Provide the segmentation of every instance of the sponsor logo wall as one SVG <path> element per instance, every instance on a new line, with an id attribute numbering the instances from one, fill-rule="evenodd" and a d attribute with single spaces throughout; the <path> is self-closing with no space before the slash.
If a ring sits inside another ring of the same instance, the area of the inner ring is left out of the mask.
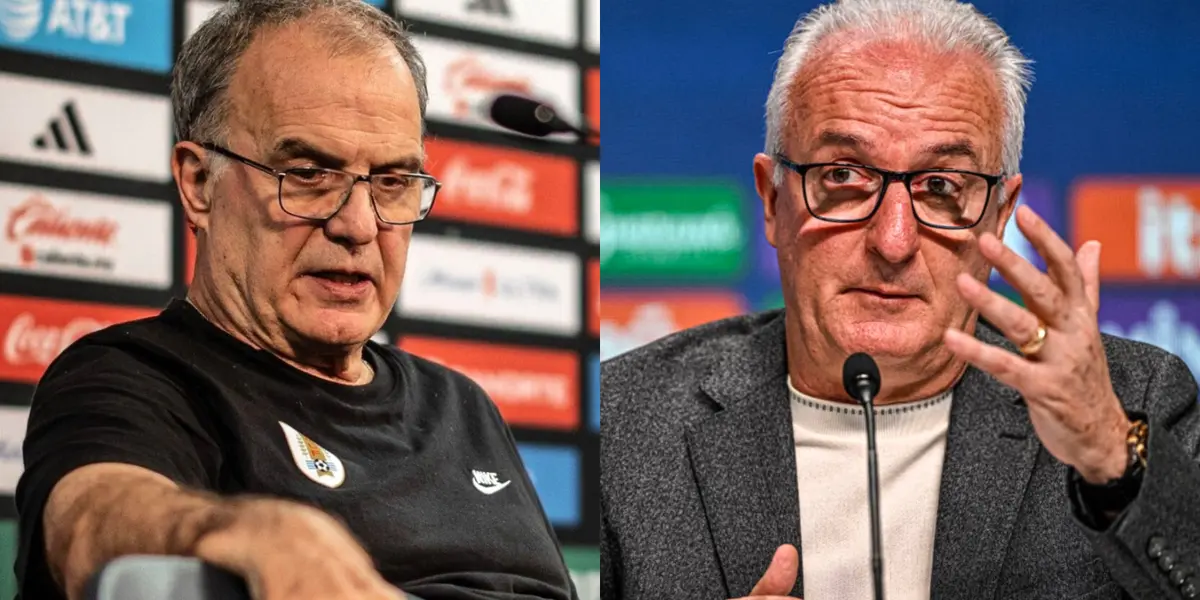
<path id="1" fill-rule="evenodd" d="M 173 60 L 171 43 L 172 17 L 172 2 L 164 0 L 4 0 L 0 2 L 0 46 L 22 51 L 41 53 L 138 70 L 164 73 L 170 70 Z"/>
<path id="2" fill-rule="evenodd" d="M 65 348 L 83 336 L 115 324 L 151 316 L 158 311 L 152 308 L 121 306 L 89 302 L 67 301 L 44 298 L 0 295 L 0 329 L 3 333 L 3 348 L 0 357 L 0 381 L 35 384 L 55 357 Z"/>
<path id="3" fill-rule="evenodd" d="M 581 522 L 580 473 L 580 459 L 577 449 L 534 443 L 524 443 L 518 442 L 518 449 L 530 478 L 541 500 L 546 513 L 553 526 L 576 525 Z"/>
<path id="4" fill-rule="evenodd" d="M 488 393 L 507 422 L 514 425 L 571 431 L 577 429 L 580 423 L 580 361 L 578 355 L 569 351 L 536 349 L 520 346 L 418 337 L 404 337 L 399 344 L 402 349 L 453 368 L 471 378 Z"/>
<path id="5" fill-rule="evenodd" d="M 0 410 L 0 492 L 11 495 L 15 492 L 16 486 L 23 468 L 23 458 L 21 442 L 24 438 L 28 416 L 28 407 L 2 406 Z"/>
<path id="6" fill-rule="evenodd" d="M 1101 276 L 1112 281 L 1149 282 L 1200 282 L 1200 178 L 1191 181 L 1175 180 L 1112 181 L 1097 178 L 1083 180 L 1074 188 L 1073 216 L 1076 226 L 1075 234 L 1078 239 L 1099 239 L 1113 255 L 1112 259 L 1102 261 Z"/>
<path id="7" fill-rule="evenodd" d="M 607 359 L 677 331 L 719 319 L 741 314 L 746 310 L 741 296 L 733 292 L 716 290 L 662 290 L 631 292 L 611 291 L 606 287 L 601 300 L 600 321 L 601 359 Z"/>
<path id="8" fill-rule="evenodd" d="M 35 166 L 154 182 L 168 182 L 171 177 L 169 158 L 172 144 L 170 106 L 168 97 L 0 72 L 0 114 L 4 115 L 5 126 L 0 129 L 0 160 Z"/>
<path id="9" fill-rule="evenodd" d="M 598 506 L 584 498 L 582 482 L 598 480 L 598 307 L 600 216 L 598 138 L 580 144 L 565 136 L 545 144 L 499 130 L 485 118 L 487 101 L 496 93 L 515 92 L 550 101 L 565 117 L 599 127 L 599 0 L 366 0 L 407 23 L 428 68 L 429 103 L 426 169 L 444 183 L 430 218 L 415 227 L 402 296 L 376 339 L 460 370 L 487 391 L 511 426 L 560 538 L 577 556 L 571 570 L 595 591 L 581 590 L 583 597 L 598 597 L 597 569 Z M 108 325 L 156 314 L 174 296 L 182 296 L 191 280 L 196 247 L 178 208 L 169 162 L 173 138 L 168 83 L 176 49 L 225 3 L 221 0 L 0 0 L 0 390 L 16 390 L 0 398 L 0 496 L 9 495 L 20 472 L 20 449 L 29 394 L 49 363 L 72 341 Z M 0 597 L 11 597 L 11 569 L 0 566 Z M 0 558 L 11 544 L 3 518 L 13 514 L 0 509 Z"/>
<path id="10" fill-rule="evenodd" d="M 427 142 L 428 168 L 440 174 L 445 183 L 437 198 L 437 213 L 439 217 L 500 227 L 523 229 L 564 236 L 576 236 L 579 231 L 578 193 L 576 179 L 580 167 L 571 159 L 445 139 L 435 139 Z"/>
<path id="11" fill-rule="evenodd" d="M 598 260 L 603 289 L 598 310 L 601 360 L 606 360 L 680 330 L 743 313 L 750 308 L 745 290 L 737 287 L 747 274 L 770 279 L 770 269 L 757 270 L 772 263 L 751 251 L 758 242 L 752 240 L 753 222 L 746 198 L 735 182 L 719 180 L 677 180 L 652 178 L 604 179 L 600 186 L 599 205 L 601 252 Z"/>
<path id="12" fill-rule="evenodd" d="M 430 95 L 428 114 L 431 118 L 491 129 L 500 129 L 486 117 L 487 100 L 496 94 L 509 93 L 536 97 L 550 102 L 565 114 L 580 115 L 580 80 L 582 73 L 579 65 L 570 61 L 429 36 L 417 37 L 414 41 L 426 62 Z M 560 135 L 563 141 L 571 138 Z"/>
<path id="13" fill-rule="evenodd" d="M 515 329 L 559 336 L 577 336 L 580 332 L 580 301 L 582 296 L 579 284 L 580 261 L 576 255 L 562 251 L 542 250 L 414 233 L 409 250 L 408 264 L 396 309 L 399 314 L 419 318 L 491 328 Z"/>
<path id="14" fill-rule="evenodd" d="M 103 281 L 165 290 L 172 285 L 171 230 L 171 210 L 169 204 L 149 199 L 130 199 L 105 195 L 0 183 L 0 270 L 46 276 Z"/>

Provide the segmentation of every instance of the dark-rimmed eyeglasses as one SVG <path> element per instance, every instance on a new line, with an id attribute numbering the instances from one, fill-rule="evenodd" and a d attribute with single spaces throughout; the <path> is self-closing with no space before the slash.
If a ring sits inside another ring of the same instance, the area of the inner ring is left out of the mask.
<path id="1" fill-rule="evenodd" d="M 300 167 L 278 170 L 252 160 L 212 143 L 201 143 L 202 147 L 271 175 L 278 180 L 278 200 L 283 212 L 299 218 L 321 221 L 329 219 L 338 213 L 348 200 L 354 185 L 361 181 L 368 182 L 373 210 L 380 221 L 391 225 L 404 225 L 417 222 L 425 218 L 431 210 L 441 184 L 436 178 L 424 173 L 382 173 L 363 175 L 319 167 Z"/>
<path id="2" fill-rule="evenodd" d="M 917 220 L 928 227 L 951 230 L 972 228 L 981 221 L 995 186 L 1005 178 L 1004 174 L 994 175 L 955 169 L 930 169 L 906 172 L 895 172 L 858 164 L 840 162 L 797 164 L 778 153 L 773 160 L 801 176 L 805 204 L 810 214 L 821 220 L 839 223 L 854 223 L 868 221 L 879 208 L 890 184 L 894 181 L 902 181 L 909 194 L 912 208 Z"/>

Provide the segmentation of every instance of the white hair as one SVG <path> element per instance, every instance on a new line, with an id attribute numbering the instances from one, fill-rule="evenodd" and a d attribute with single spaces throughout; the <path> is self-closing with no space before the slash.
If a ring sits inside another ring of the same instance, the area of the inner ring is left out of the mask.
<path id="1" fill-rule="evenodd" d="M 1007 35 L 997 24 L 970 5 L 952 0 L 841 0 L 835 3 L 821 6 L 799 19 L 786 41 L 767 100 L 765 153 L 773 157 L 784 150 L 783 137 L 793 115 L 790 99 L 797 75 L 819 44 L 833 34 L 852 31 L 862 33 L 866 39 L 895 39 L 920 41 L 939 51 L 966 50 L 980 55 L 993 69 L 1000 92 L 1004 115 L 1002 169 L 1006 175 L 1018 174 L 1022 148 L 1026 95 L 1032 80 L 1031 62 L 1013 45 Z M 781 185 L 784 174 L 783 167 L 777 165 L 773 177 L 776 185 Z"/>

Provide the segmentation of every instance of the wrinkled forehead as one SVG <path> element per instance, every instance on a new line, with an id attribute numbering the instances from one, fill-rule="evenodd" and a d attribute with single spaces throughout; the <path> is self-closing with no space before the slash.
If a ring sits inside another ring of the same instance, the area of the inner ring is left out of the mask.
<path id="1" fill-rule="evenodd" d="M 815 147 L 831 130 L 891 144 L 921 137 L 969 142 L 975 149 L 980 168 L 994 169 L 1000 167 L 1004 128 L 1004 110 L 996 73 L 982 56 L 968 50 L 939 50 L 926 43 L 903 39 L 862 41 L 850 36 L 838 36 L 821 42 L 798 72 L 789 93 L 785 147 L 797 143 L 806 150 Z"/>
<path id="2" fill-rule="evenodd" d="M 243 55 L 236 70 L 229 91 L 231 125 L 264 142 L 277 135 L 279 128 L 309 125 L 315 128 L 334 126 L 334 119 L 347 131 L 372 132 L 388 137 L 421 139 L 419 102 L 415 82 L 402 56 L 384 40 L 358 40 L 332 36 L 321 31 L 308 22 L 299 21 L 260 33 Z"/>

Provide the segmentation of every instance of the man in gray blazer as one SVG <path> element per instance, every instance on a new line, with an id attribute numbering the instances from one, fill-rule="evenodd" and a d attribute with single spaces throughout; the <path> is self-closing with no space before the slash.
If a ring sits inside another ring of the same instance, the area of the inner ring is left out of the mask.
<path id="1" fill-rule="evenodd" d="M 842 363 L 853 352 L 868 352 L 878 362 L 883 379 L 875 411 L 878 433 L 884 578 L 888 598 L 1145 599 L 1200 597 L 1200 414 L 1197 385 L 1181 359 L 1150 346 L 1100 334 L 1097 322 L 1100 245 L 1090 241 L 1075 252 L 1029 208 L 1019 208 L 1016 223 L 1048 265 L 1044 273 L 1000 242 L 1022 185 L 1018 169 L 1029 64 L 999 27 L 970 6 L 947 0 L 844 0 L 801 18 L 787 41 L 768 100 L 766 150 L 753 161 L 768 239 L 777 250 L 786 309 L 698 326 L 605 362 L 602 368 L 602 598 L 802 597 L 811 600 L 869 599 L 872 589 L 862 409 L 843 392 Z M 1022 294 L 1024 307 L 996 294 L 984 285 L 994 267 Z"/>

